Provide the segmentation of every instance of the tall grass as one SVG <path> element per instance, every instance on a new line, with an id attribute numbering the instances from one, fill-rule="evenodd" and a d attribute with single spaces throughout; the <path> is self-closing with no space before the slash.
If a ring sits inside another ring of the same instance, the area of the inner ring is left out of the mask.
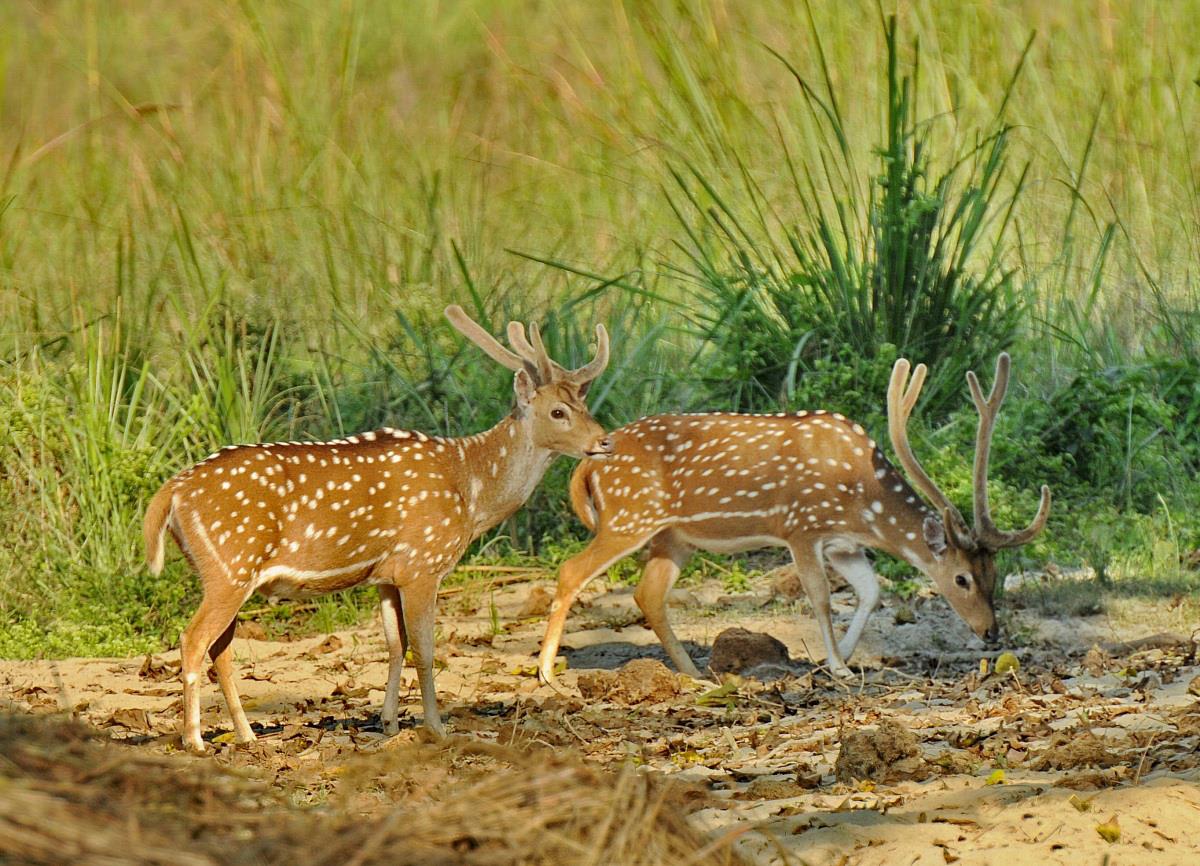
<path id="1" fill-rule="evenodd" d="M 954 128 L 941 135 L 937 123 L 954 125 L 955 118 L 926 118 L 919 107 L 920 49 L 902 71 L 895 17 L 882 21 L 887 53 L 882 126 L 869 177 L 860 177 L 829 67 L 821 66 L 818 86 L 787 64 L 797 83 L 796 102 L 816 140 L 808 142 L 809 161 L 796 162 L 782 141 L 779 146 L 792 181 L 790 206 L 765 202 L 760 186 L 743 171 L 735 188 L 694 168 L 672 174 L 683 195 L 674 205 L 683 227 L 683 264 L 673 266 L 684 284 L 695 287 L 680 300 L 686 314 L 694 319 L 707 350 L 707 399 L 734 408 L 761 408 L 793 403 L 805 374 L 828 362 L 862 369 L 870 382 L 868 401 L 877 405 L 881 375 L 898 353 L 927 362 L 933 372 L 926 392 L 926 408 L 942 413 L 960 400 L 963 375 L 1012 345 L 1023 322 L 1024 300 L 1018 288 L 1010 225 L 1028 170 L 1007 171 L 1009 128 L 998 115 L 982 133 Z M 1017 80 L 1014 72 L 998 111 L 1002 113 Z M 820 57 L 824 54 L 820 33 L 812 34 Z M 729 160 L 741 166 L 747 161 L 735 152 Z"/>
<path id="2" fill-rule="evenodd" d="M 1132 389 L 1159 391 L 1127 430 L 1120 458 L 1075 451 L 1030 462 L 1064 476 L 1124 477 L 1120 507 L 1144 508 L 1167 483 L 1160 444 L 1195 445 L 1166 433 L 1198 415 L 1195 278 L 1200 258 L 1199 112 L 1200 22 L 1182 2 L 979 3 L 615 2 L 608 4 L 483 0 L 461 2 L 232 4 L 62 1 L 0 4 L 0 512 L 12 530 L 0 553 L 0 653 L 117 652 L 172 640 L 196 590 L 177 563 L 155 581 L 142 570 L 137 532 L 144 500 L 171 473 L 229 441 L 324 436 L 385 423 L 459 434 L 489 425 L 509 408 L 511 380 L 456 338 L 438 317 L 454 299 L 497 327 L 509 317 L 540 319 L 555 356 L 579 364 L 594 320 L 614 332 L 613 363 L 591 398 L 601 420 L 614 425 L 657 410 L 853 399 L 869 413 L 892 344 L 936 360 L 947 382 L 1013 337 L 1011 311 L 1032 313 L 1014 347 L 1023 377 L 1010 416 L 1049 426 L 1034 410 L 1105 374 L 1120 380 L 1103 422 Z M 779 330 L 707 329 L 771 359 L 705 375 L 702 318 L 686 307 L 701 277 L 722 289 L 769 282 L 809 305 L 756 320 Z M 530 506 L 486 542 L 535 552 L 547 539 L 579 533 L 562 500 L 563 462 Z M 997 450 L 998 503 L 1034 480 Z M 981 305 L 1002 311 L 978 341 L 956 331 Z M 955 414 L 929 441 L 958 451 L 964 421 Z M 860 370 L 845 359 L 874 353 L 877 361 Z M 1078 426 L 1053 433 L 1070 443 Z"/>

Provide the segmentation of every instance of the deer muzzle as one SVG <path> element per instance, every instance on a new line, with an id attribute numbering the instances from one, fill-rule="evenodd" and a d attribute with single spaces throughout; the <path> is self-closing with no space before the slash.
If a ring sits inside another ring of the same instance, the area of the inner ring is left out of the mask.
<path id="1" fill-rule="evenodd" d="M 589 447 L 584 450 L 585 455 L 590 458 L 603 457 L 612 454 L 613 450 L 613 442 L 612 437 L 606 434 L 593 441 Z"/>

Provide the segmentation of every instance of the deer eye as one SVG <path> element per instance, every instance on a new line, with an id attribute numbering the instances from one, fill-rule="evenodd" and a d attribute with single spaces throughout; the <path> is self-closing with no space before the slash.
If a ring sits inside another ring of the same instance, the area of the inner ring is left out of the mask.
<path id="1" fill-rule="evenodd" d="M 567 414 L 566 411 L 560 408 L 555 408 L 551 410 L 550 415 L 553 419 L 560 420 L 565 419 Z"/>
<path id="2" fill-rule="evenodd" d="M 971 580 L 969 576 L 964 574 L 960 574 L 955 576 L 955 582 L 957 586 L 963 589 L 969 588 Z"/>

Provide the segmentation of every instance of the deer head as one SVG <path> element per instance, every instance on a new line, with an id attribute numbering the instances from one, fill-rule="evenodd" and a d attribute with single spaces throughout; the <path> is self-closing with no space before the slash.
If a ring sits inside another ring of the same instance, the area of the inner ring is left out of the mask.
<path id="1" fill-rule="evenodd" d="M 444 313 L 455 328 L 500 364 L 514 371 L 515 417 L 524 424 L 530 441 L 538 448 L 575 457 L 603 457 L 612 451 L 611 439 L 588 411 L 584 399 L 591 384 L 606 368 L 609 357 L 608 333 L 602 324 L 596 324 L 597 353 L 589 363 L 577 369 L 568 371 L 549 357 L 542 342 L 537 324 L 530 323 L 527 337 L 520 322 L 509 322 L 508 337 L 515 352 L 505 348 L 487 331 L 467 316 L 459 305 L 449 305 Z"/>
<path id="2" fill-rule="evenodd" d="M 888 420 L 890 437 L 898 459 L 915 486 L 929 499 L 941 518 L 930 515 L 924 522 L 925 540 L 934 556 L 928 574 L 957 612 L 982 639 L 995 640 L 999 634 L 994 607 L 996 583 L 995 554 L 1000 550 L 1025 545 L 1044 529 L 1050 512 L 1051 494 L 1049 487 L 1042 485 L 1040 506 L 1031 524 L 1019 531 L 1000 531 L 990 516 L 987 486 L 989 455 L 995 421 L 1009 383 L 1010 357 L 1005 352 L 998 356 L 992 390 L 985 399 L 975 372 L 967 372 L 967 379 L 979 417 L 973 468 L 974 527 L 969 526 L 958 510 L 932 481 L 912 452 L 907 435 L 907 422 L 920 393 L 927 371 L 925 364 L 916 365 L 909 384 L 910 361 L 902 358 L 895 362 L 888 390 Z"/>

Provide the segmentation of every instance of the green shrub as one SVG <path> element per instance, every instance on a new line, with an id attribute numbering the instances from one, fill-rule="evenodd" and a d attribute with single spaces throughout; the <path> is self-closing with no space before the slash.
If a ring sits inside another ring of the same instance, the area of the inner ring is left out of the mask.
<path id="1" fill-rule="evenodd" d="M 737 409 L 757 409 L 794 401 L 799 380 L 807 369 L 828 376 L 828 364 L 876 367 L 895 351 L 931 366 L 925 399 L 926 412 L 941 414 L 961 401 L 962 374 L 987 362 L 1013 343 L 1026 314 L 1008 259 L 1008 228 L 1013 205 L 1023 192 L 1024 171 L 1012 178 L 1008 169 L 1008 128 L 998 115 L 991 128 L 962 143 L 949 143 L 935 131 L 941 119 L 920 116 L 916 102 L 920 64 L 919 48 L 909 73 L 901 75 L 895 18 L 884 23 L 887 46 L 886 111 L 875 176 L 861 186 L 827 69 L 823 95 L 794 71 L 809 122 L 823 132 L 819 181 L 812 176 L 818 165 L 793 166 L 794 204 L 804 217 L 799 228 L 783 217 L 777 227 L 765 220 L 769 209 L 751 184 L 742 191 L 746 201 L 738 203 L 698 170 L 673 174 L 685 200 L 674 205 L 685 230 L 685 261 L 677 266 L 690 290 L 688 311 L 706 348 L 701 376 L 711 402 Z"/>

